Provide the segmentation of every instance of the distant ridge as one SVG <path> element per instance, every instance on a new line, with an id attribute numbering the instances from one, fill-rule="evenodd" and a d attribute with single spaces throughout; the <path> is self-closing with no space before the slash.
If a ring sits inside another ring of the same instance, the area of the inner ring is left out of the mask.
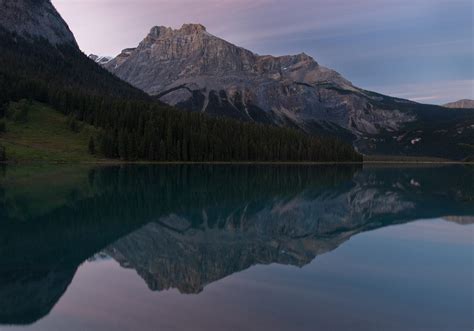
<path id="1" fill-rule="evenodd" d="M 465 99 L 461 100 L 443 105 L 444 107 L 458 109 L 474 109 L 474 100 L 468 99 Z"/>

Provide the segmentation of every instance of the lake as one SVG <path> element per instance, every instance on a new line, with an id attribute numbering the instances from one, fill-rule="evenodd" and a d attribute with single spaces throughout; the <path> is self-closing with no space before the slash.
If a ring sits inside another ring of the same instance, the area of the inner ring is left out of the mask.
<path id="1" fill-rule="evenodd" d="M 107 330 L 449 330 L 474 330 L 474 166 L 427 166 L 195 165 L 152 165 L 90 166 L 0 166 L 0 330 Z"/>

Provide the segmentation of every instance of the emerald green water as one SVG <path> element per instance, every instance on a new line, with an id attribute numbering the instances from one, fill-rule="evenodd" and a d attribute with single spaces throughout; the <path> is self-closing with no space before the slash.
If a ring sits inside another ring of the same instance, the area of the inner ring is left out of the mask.
<path id="1" fill-rule="evenodd" d="M 385 167 L 330 166 L 180 165 L 168 166 L 9 166 L 0 168 L 0 330 L 374 330 L 472 330 L 474 326 L 474 172 L 473 166 Z"/>

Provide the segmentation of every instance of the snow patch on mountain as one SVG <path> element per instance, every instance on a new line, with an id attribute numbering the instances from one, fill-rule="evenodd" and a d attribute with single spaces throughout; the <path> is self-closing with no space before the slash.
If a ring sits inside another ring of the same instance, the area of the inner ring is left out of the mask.
<path id="1" fill-rule="evenodd" d="M 91 59 L 97 63 L 101 65 L 104 65 L 111 61 L 113 58 L 114 57 L 106 56 L 99 56 L 94 54 L 90 54 L 89 57 Z"/>

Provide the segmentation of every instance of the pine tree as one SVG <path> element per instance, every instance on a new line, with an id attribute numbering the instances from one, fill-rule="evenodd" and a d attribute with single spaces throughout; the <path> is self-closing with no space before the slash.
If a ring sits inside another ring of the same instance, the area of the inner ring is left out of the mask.
<path id="1" fill-rule="evenodd" d="M 164 141 L 162 140 L 161 139 L 159 150 L 159 160 L 162 161 L 167 161 L 167 153 Z"/>
<path id="2" fill-rule="evenodd" d="M 12 102 L 26 107 L 21 117 L 26 117 L 29 106 L 29 100 L 44 103 L 69 117 L 68 126 L 75 132 L 79 131 L 82 122 L 90 124 L 102 131 L 100 138 L 93 141 L 95 154 L 99 152 L 109 158 L 160 160 L 205 161 L 346 161 L 360 161 L 361 157 L 351 146 L 331 138 L 314 137 L 292 129 L 285 129 L 219 118 L 213 118 L 201 113 L 185 112 L 163 105 L 145 94 L 116 79 L 111 75 L 102 70 L 76 50 L 50 47 L 44 43 L 32 43 L 13 40 L 0 29 L 0 106 L 0 119 L 4 116 L 8 104 L 8 116 Z"/>
<path id="3" fill-rule="evenodd" d="M 94 155 L 96 154 L 95 142 L 93 137 L 91 136 L 89 140 L 88 148 L 89 154 Z"/>
<path id="4" fill-rule="evenodd" d="M 0 145 L 0 162 L 6 161 L 7 159 L 6 150 L 4 146 Z"/>
<path id="5" fill-rule="evenodd" d="M 78 133 L 80 131 L 78 122 L 77 122 L 76 118 L 72 115 L 71 115 L 68 120 L 68 125 L 71 131 L 75 132 L 73 133 Z"/>
<path id="6" fill-rule="evenodd" d="M 137 146 L 135 136 L 135 134 L 131 133 L 133 134 L 128 135 L 127 148 L 127 153 L 128 159 L 133 161 L 137 159 L 138 155 L 137 154 Z"/>
<path id="7" fill-rule="evenodd" d="M 149 148 L 147 160 L 148 159 L 152 161 L 156 161 L 158 158 L 157 159 L 156 149 L 154 141 L 151 141 Z"/>
<path id="8" fill-rule="evenodd" d="M 187 139 L 183 139 L 182 148 L 182 161 L 186 162 L 189 161 L 188 154 L 188 146 L 186 140 Z"/>
<path id="9" fill-rule="evenodd" d="M 4 103 L 6 104 L 1 104 L 0 102 L 0 118 L 4 118 L 6 113 L 6 111 L 8 104 Z"/>
<path id="10" fill-rule="evenodd" d="M 121 131 L 120 131 L 118 139 L 118 151 L 119 157 L 123 160 L 128 160 L 128 140 L 127 133 L 123 130 Z"/>

